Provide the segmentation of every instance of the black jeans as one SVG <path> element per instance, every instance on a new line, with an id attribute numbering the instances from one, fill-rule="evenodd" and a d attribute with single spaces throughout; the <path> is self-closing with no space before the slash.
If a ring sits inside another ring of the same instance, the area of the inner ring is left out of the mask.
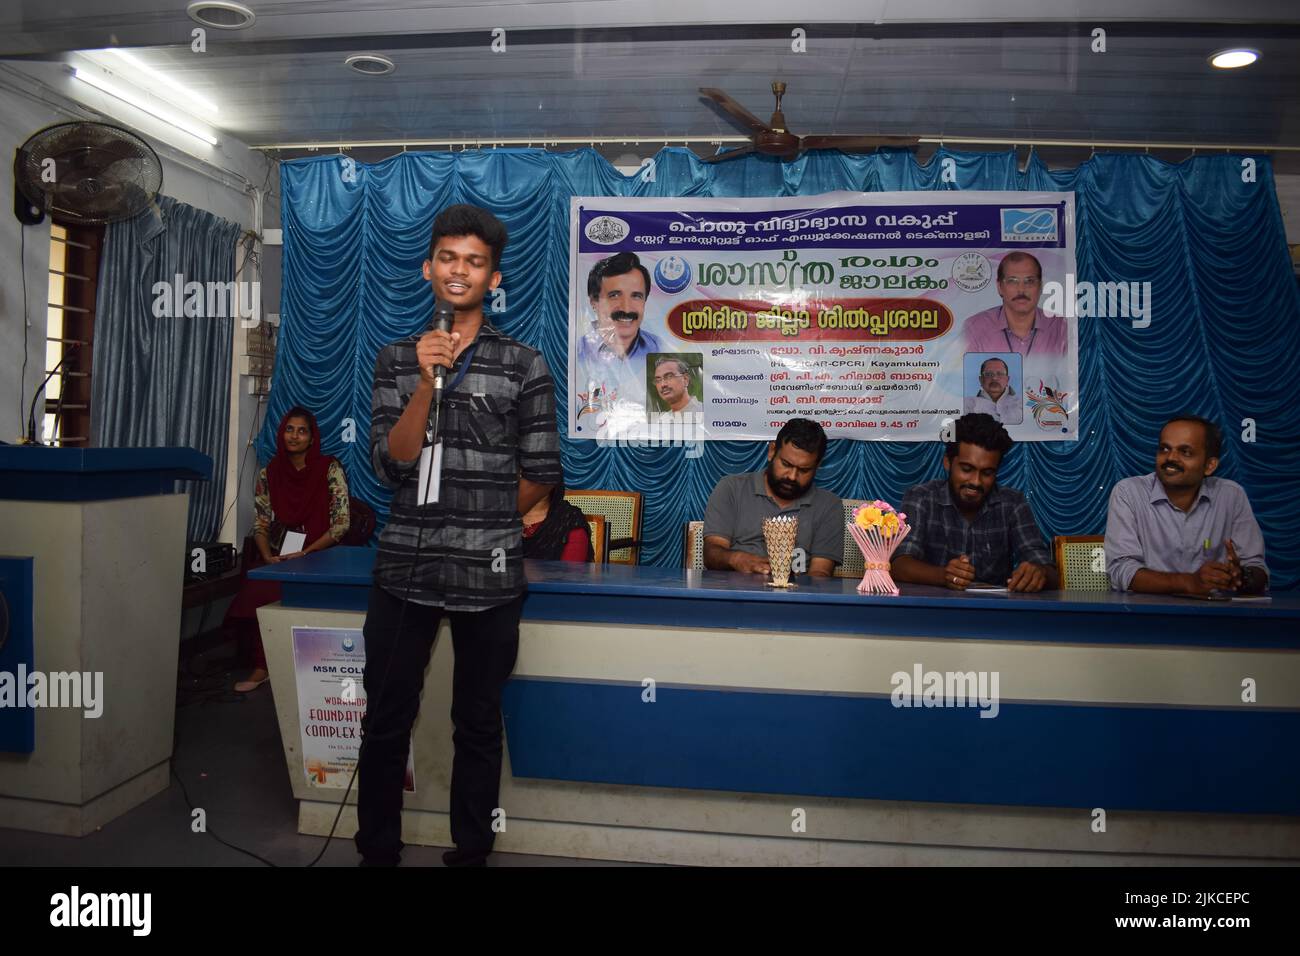
<path id="1" fill-rule="evenodd" d="M 401 815 L 404 779 L 412 726 L 418 714 L 426 670 L 443 613 L 450 616 L 454 658 L 454 670 L 451 709 L 454 751 L 450 792 L 450 829 L 456 847 L 468 854 L 489 853 L 493 846 L 492 814 L 498 805 L 503 750 L 502 691 L 516 661 L 522 595 L 506 604 L 478 612 L 446 612 L 441 608 L 409 602 L 398 634 L 403 602 L 376 585 L 372 585 L 364 628 L 366 662 L 364 681 L 368 711 L 363 721 L 363 740 L 358 770 L 358 830 L 354 844 L 368 863 L 396 864 L 401 850 Z"/>

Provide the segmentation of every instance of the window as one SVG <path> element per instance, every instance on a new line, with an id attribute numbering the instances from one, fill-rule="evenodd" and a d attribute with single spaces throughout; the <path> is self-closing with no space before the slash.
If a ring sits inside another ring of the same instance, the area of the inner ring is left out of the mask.
<path id="1" fill-rule="evenodd" d="M 83 448 L 89 446 L 93 327 L 99 259 L 104 230 L 102 226 L 60 225 L 54 222 L 51 226 L 50 260 L 47 303 L 47 334 L 45 374 L 59 368 L 46 385 L 43 426 L 39 434 L 44 443 Z"/>

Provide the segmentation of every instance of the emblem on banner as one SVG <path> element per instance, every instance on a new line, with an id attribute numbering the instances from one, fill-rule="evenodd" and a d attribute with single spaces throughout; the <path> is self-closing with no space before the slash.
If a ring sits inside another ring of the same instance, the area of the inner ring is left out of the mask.
<path id="1" fill-rule="evenodd" d="M 345 637 L 342 641 L 342 649 L 346 652 L 351 652 L 355 650 L 355 641 L 350 637 Z"/>
<path id="2" fill-rule="evenodd" d="M 1040 429 L 1050 431 L 1059 429 L 1063 432 L 1068 431 L 1068 413 L 1063 405 L 1068 394 L 1047 385 L 1040 380 L 1038 390 L 1026 389 L 1026 399 L 1034 419 Z"/>
<path id="3" fill-rule="evenodd" d="M 585 230 L 586 238 L 595 243 L 603 245 L 610 245 L 620 242 L 628 235 L 630 228 L 624 220 L 612 216 L 602 215 L 589 222 Z"/>
<path id="4" fill-rule="evenodd" d="M 1058 242 L 1057 211 L 1054 207 L 1041 207 L 1037 208 L 1000 208 L 1003 242 Z"/>
<path id="5" fill-rule="evenodd" d="M 662 259 L 654 268 L 654 280 L 659 289 L 669 295 L 676 295 L 688 287 L 692 278 L 692 271 L 688 263 L 678 255 L 672 255 Z"/>
<path id="6" fill-rule="evenodd" d="M 954 259 L 952 270 L 952 279 L 955 286 L 968 293 L 978 292 L 985 288 L 991 280 L 992 271 L 988 258 L 977 252 L 965 252 Z"/>

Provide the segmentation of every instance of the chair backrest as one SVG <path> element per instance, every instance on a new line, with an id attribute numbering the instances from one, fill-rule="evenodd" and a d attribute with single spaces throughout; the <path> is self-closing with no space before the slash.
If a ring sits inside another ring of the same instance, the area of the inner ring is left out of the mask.
<path id="1" fill-rule="evenodd" d="M 364 501 L 354 497 L 349 497 L 350 526 L 347 532 L 340 542 L 341 545 L 356 546 L 366 546 L 375 529 L 376 520 L 374 512 Z"/>
<path id="2" fill-rule="evenodd" d="M 684 526 L 683 566 L 690 570 L 704 570 L 703 551 L 703 521 L 689 521 Z"/>
<path id="3" fill-rule="evenodd" d="M 835 577 L 854 578 L 862 578 L 865 573 L 865 562 L 861 551 L 858 547 L 848 527 L 854 509 L 864 503 L 864 499 L 841 499 L 844 519 L 843 530 L 843 557 L 835 572 Z"/>
<path id="4" fill-rule="evenodd" d="M 635 565 L 639 559 L 639 538 L 641 530 L 642 495 L 638 492 L 607 490 L 566 490 L 565 499 L 584 513 L 590 515 L 598 514 L 604 517 L 609 530 L 609 563 Z"/>
<path id="5" fill-rule="evenodd" d="M 584 514 L 588 524 L 593 554 L 593 564 L 607 564 L 609 556 L 609 527 L 603 515 Z"/>
<path id="6" fill-rule="evenodd" d="M 1106 572 L 1103 545 L 1104 535 L 1074 535 L 1070 536 L 1057 536 L 1052 540 L 1056 564 L 1060 578 L 1060 585 L 1063 590 L 1106 591 L 1110 589 L 1110 582 Z"/>

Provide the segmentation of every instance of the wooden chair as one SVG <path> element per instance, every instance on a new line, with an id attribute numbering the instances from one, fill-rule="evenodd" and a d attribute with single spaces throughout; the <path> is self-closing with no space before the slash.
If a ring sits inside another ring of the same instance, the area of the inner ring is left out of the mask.
<path id="1" fill-rule="evenodd" d="M 608 527 L 609 541 L 608 563 L 634 565 L 638 563 L 642 512 L 642 495 L 638 492 L 607 490 L 566 490 L 565 499 L 587 515 L 602 515 Z"/>
<path id="2" fill-rule="evenodd" d="M 1109 591 L 1111 586 L 1105 567 L 1104 551 L 1102 547 L 1104 536 L 1097 535 L 1054 536 L 1053 548 L 1062 590 Z M 1098 562 L 1103 569 L 1099 572 L 1093 569 Z"/>
<path id="3" fill-rule="evenodd" d="M 704 570 L 703 549 L 703 521 L 690 521 L 685 524 L 683 530 L 683 566 L 689 570 Z"/>
<path id="4" fill-rule="evenodd" d="M 603 515 L 597 515 L 585 514 L 588 524 L 593 553 L 593 564 L 607 564 L 609 560 L 609 527 Z"/>

